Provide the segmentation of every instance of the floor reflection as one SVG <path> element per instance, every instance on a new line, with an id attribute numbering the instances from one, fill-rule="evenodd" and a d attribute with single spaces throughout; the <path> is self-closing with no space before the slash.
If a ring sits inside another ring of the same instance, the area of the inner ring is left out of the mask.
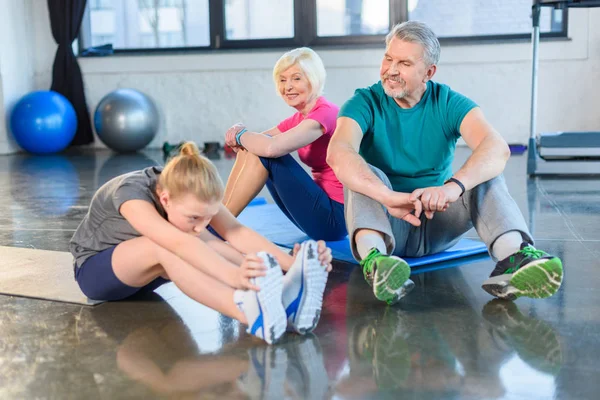
<path id="1" fill-rule="evenodd" d="M 247 334 L 238 323 L 190 300 L 168 284 L 153 294 L 145 293 L 128 301 L 104 304 L 93 308 L 0 295 L 0 399 L 47 398 L 141 398 L 362 399 L 367 398 L 414 399 L 596 399 L 600 390 L 600 345 L 598 304 L 600 299 L 600 214 L 596 213 L 600 190 L 599 179 L 526 179 L 525 158 L 511 157 L 507 172 L 509 188 L 530 223 L 538 246 L 562 258 L 566 275 L 561 289 L 553 298 L 542 300 L 495 301 L 479 287 L 494 267 L 491 259 L 473 259 L 415 275 L 416 289 L 401 304 L 389 308 L 375 300 L 359 268 L 337 263 L 329 279 L 320 323 L 312 336 L 288 335 L 283 343 L 271 347 Z M 19 155 L 0 157 L 0 195 L 0 245 L 64 251 L 98 186 L 117 175 L 163 162 L 161 150 L 124 155 L 101 151 L 45 157 Z M 233 159 L 214 160 L 223 179 L 227 178 Z"/>
<path id="2" fill-rule="evenodd" d="M 563 359 L 559 336 L 550 324 L 520 312 L 516 303 L 495 300 L 488 303 L 480 310 L 459 270 L 447 271 L 446 278 L 451 274 L 452 280 L 438 281 L 434 273 L 428 280 L 428 287 L 434 287 L 436 291 L 403 306 L 381 307 L 364 294 L 369 290 L 359 271 L 355 270 L 348 284 L 347 304 L 348 370 L 336 383 L 335 390 L 345 398 L 360 398 L 393 394 L 423 398 L 489 398 L 498 399 L 511 394 L 527 392 L 528 384 L 504 381 L 502 370 L 506 363 L 517 356 L 527 368 L 521 368 L 513 363 L 511 374 L 526 374 L 525 381 L 536 379 L 536 375 L 553 378 L 558 375 Z M 554 383 L 545 390 L 554 391 Z"/>
<path id="3" fill-rule="evenodd" d="M 80 177 L 77 169 L 71 160 L 65 156 L 61 155 L 35 156 L 21 155 L 13 158 L 10 164 L 10 187 L 13 200 L 37 217 L 55 217 L 66 216 L 74 205 L 78 204 L 80 188 Z"/>

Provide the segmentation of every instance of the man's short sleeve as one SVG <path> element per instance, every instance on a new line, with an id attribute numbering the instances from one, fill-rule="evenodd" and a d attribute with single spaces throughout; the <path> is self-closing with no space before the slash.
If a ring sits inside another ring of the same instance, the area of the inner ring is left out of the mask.
<path id="1" fill-rule="evenodd" d="M 457 92 L 450 90 L 448 97 L 447 120 L 450 131 L 454 133 L 458 139 L 460 136 L 460 127 L 465 116 L 474 108 L 479 107 L 476 103 L 467 97 Z"/>
<path id="2" fill-rule="evenodd" d="M 347 117 L 356 121 L 364 134 L 373 126 L 373 111 L 372 100 L 368 94 L 366 89 L 358 89 L 352 97 L 344 103 L 339 112 L 338 117 Z"/>

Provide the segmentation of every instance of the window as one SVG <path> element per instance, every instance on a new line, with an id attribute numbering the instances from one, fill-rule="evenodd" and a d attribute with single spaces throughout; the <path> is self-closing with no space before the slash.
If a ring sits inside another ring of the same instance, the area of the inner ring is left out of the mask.
<path id="1" fill-rule="evenodd" d="M 531 0 L 230 0 L 90 0 L 82 25 L 80 39 L 81 49 L 111 44 L 115 52 L 197 49 L 291 47 L 329 45 L 351 45 L 371 43 L 381 44 L 385 35 L 394 23 L 407 20 L 420 20 L 429 24 L 440 38 L 442 42 L 446 39 L 455 40 L 518 38 L 528 38 L 531 33 Z M 541 17 L 541 31 L 544 36 L 566 36 L 566 11 L 543 7 Z"/>
<path id="2" fill-rule="evenodd" d="M 113 8 L 113 0 L 90 0 L 89 5 L 90 9 L 96 10 L 105 9 L 109 9 Z"/>
<path id="3" fill-rule="evenodd" d="M 457 37 L 477 37 L 511 35 L 529 35 L 532 29 L 531 12 L 531 0 L 408 0 L 408 16 L 410 20 L 418 20 L 428 23 L 440 38 Z M 545 7 L 541 10 L 540 23 L 540 32 L 562 32 L 562 21 L 563 11 Z"/>
<path id="4" fill-rule="evenodd" d="M 82 26 L 83 47 L 92 47 L 111 43 L 114 49 L 123 50 L 183 48 L 209 46 L 210 40 L 208 5 L 209 0 L 96 0 L 90 3 L 88 16 L 84 18 Z M 94 7 L 101 3 L 101 7 Z"/>
<path id="5" fill-rule="evenodd" d="M 357 35 L 381 35 L 386 34 L 389 30 L 390 13 L 389 12 L 390 7 L 389 0 L 371 0 L 367 2 L 360 0 L 317 0 L 317 36 L 323 37 Z"/>
<path id="6" fill-rule="evenodd" d="M 273 38 L 294 38 L 294 0 L 225 0 L 225 39 L 234 40 L 262 39 Z M 268 15 L 268 19 L 264 17 Z"/>

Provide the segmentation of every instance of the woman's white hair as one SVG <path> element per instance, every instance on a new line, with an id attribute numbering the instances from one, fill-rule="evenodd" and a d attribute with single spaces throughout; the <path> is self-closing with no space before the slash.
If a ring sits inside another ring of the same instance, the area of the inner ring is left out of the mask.
<path id="1" fill-rule="evenodd" d="M 310 100 L 322 95 L 323 93 L 326 77 L 326 72 L 322 61 L 316 52 L 309 48 L 305 47 L 301 47 L 289 51 L 282 55 L 276 63 L 273 70 L 273 77 L 277 92 L 280 94 L 279 89 L 279 83 L 280 75 L 286 70 L 295 65 L 299 66 L 309 81 L 311 88 L 311 93 Z"/>

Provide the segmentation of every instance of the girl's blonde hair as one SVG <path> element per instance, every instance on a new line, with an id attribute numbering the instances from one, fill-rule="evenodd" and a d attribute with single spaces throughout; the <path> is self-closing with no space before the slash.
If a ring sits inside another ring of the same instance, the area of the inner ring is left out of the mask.
<path id="1" fill-rule="evenodd" d="M 306 76 L 311 86 L 311 100 L 322 95 L 324 89 L 326 77 L 326 71 L 321 59 L 315 51 L 306 47 L 301 47 L 287 52 L 282 55 L 276 63 L 273 70 L 273 77 L 277 92 L 279 94 L 279 77 L 284 71 L 297 64 Z"/>
<path id="2" fill-rule="evenodd" d="M 205 202 L 221 201 L 223 196 L 223 183 L 213 163 L 205 157 L 201 155 L 197 146 L 192 142 L 186 142 L 181 147 L 179 155 L 176 156 L 169 160 L 160 175 L 158 183 L 161 189 L 168 191 L 171 198 L 176 198 L 188 194 L 194 194 L 198 200 Z"/>

